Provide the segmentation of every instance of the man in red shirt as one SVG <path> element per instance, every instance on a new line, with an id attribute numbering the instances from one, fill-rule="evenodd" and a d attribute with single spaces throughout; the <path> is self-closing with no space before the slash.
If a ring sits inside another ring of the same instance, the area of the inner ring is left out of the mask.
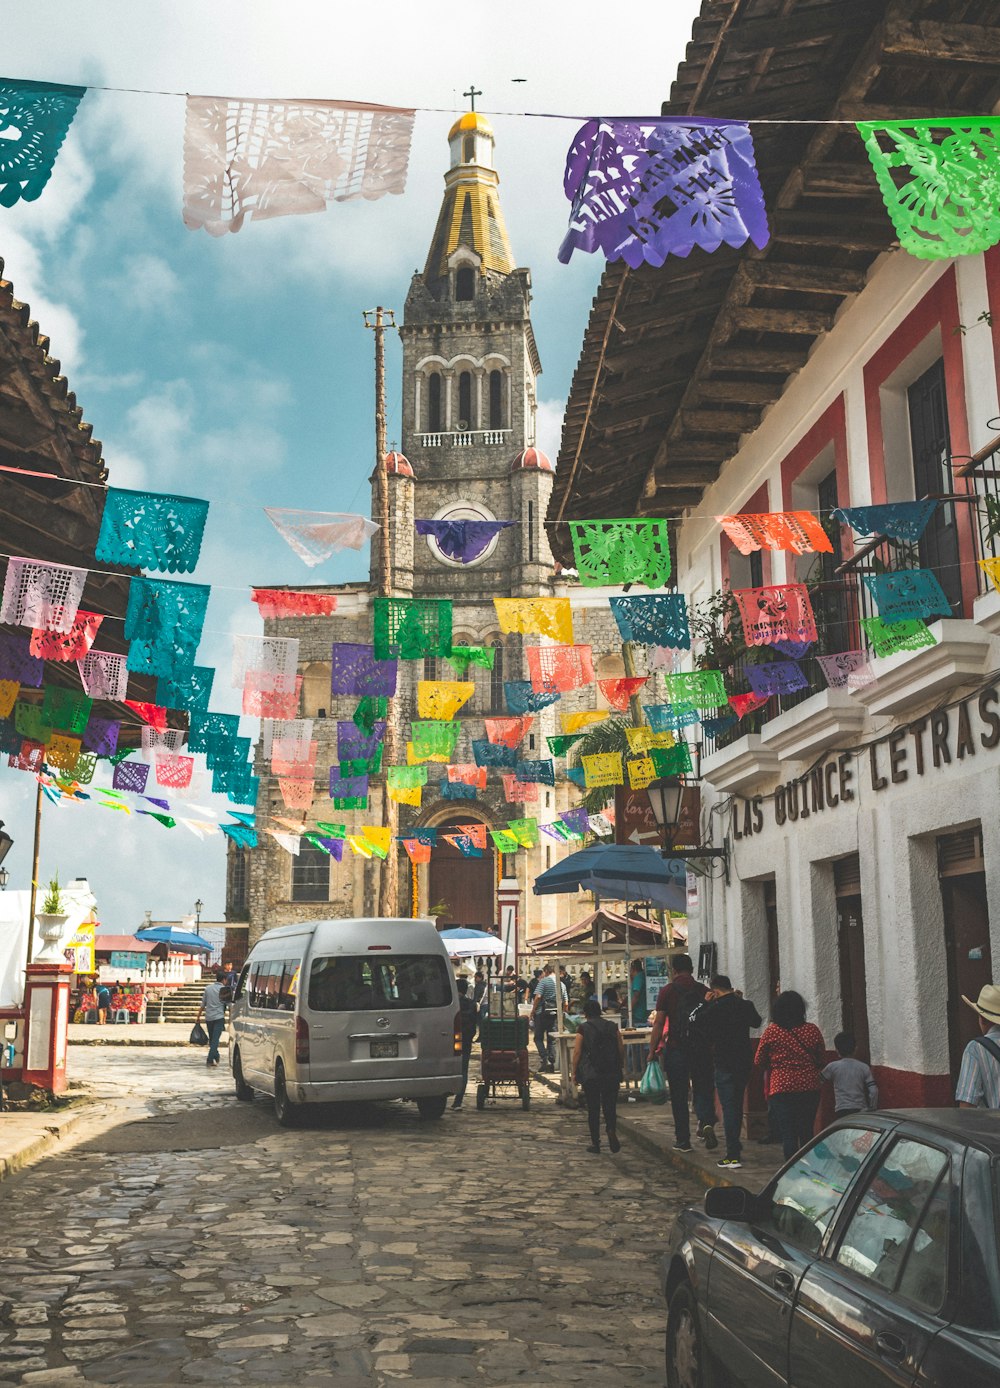
<path id="1" fill-rule="evenodd" d="M 699 1125 L 698 1136 L 704 1139 L 707 1150 L 716 1148 L 714 1092 L 710 1050 L 689 1027 L 690 1014 L 705 1000 L 707 989 L 693 977 L 693 964 L 690 956 L 682 954 L 672 959 L 672 982 L 661 989 L 657 998 L 650 1043 L 649 1060 L 655 1058 L 666 1029 L 666 1037 L 662 1052 L 662 1062 L 668 1083 L 675 1129 L 674 1151 L 687 1152 L 692 1150 L 690 1129 L 689 1090 L 693 1089 L 694 1106 Z"/>

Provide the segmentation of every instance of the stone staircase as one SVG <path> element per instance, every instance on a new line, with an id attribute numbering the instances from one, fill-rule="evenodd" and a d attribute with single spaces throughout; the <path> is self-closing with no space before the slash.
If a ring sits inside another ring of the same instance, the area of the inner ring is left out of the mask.
<path id="1" fill-rule="evenodd" d="M 199 982 L 185 984 L 178 988 L 171 989 L 164 1000 L 163 1015 L 165 1022 L 194 1024 L 205 987 L 211 979 L 207 978 Z M 148 1020 L 155 1022 L 159 1017 L 159 1003 L 151 1002 L 147 1014 Z"/>

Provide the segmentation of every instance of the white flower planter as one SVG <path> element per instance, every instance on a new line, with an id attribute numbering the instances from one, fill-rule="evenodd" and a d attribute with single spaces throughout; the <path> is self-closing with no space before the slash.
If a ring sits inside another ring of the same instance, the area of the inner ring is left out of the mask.
<path id="1" fill-rule="evenodd" d="M 64 963 L 62 944 L 65 924 L 68 919 L 68 914 L 43 912 L 36 915 L 43 946 L 33 962 L 38 963 Z"/>

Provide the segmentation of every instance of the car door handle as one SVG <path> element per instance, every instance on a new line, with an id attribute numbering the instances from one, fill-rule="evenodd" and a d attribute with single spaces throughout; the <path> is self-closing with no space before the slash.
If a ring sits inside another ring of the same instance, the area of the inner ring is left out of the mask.
<path id="1" fill-rule="evenodd" d="M 906 1342 L 899 1336 L 890 1332 L 881 1332 L 875 1336 L 876 1347 L 880 1353 L 895 1359 L 902 1359 L 906 1352 Z"/>
<path id="2" fill-rule="evenodd" d="M 774 1273 L 772 1280 L 772 1285 L 782 1293 L 790 1295 L 794 1288 L 794 1279 L 792 1275 L 786 1271 L 778 1271 Z"/>

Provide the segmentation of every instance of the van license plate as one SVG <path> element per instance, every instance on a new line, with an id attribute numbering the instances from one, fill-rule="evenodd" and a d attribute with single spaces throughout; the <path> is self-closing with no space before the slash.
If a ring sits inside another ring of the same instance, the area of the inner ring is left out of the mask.
<path id="1" fill-rule="evenodd" d="M 399 1051 L 399 1044 L 397 1040 L 375 1041 L 370 1043 L 370 1054 L 371 1058 L 394 1058 L 398 1057 Z"/>

